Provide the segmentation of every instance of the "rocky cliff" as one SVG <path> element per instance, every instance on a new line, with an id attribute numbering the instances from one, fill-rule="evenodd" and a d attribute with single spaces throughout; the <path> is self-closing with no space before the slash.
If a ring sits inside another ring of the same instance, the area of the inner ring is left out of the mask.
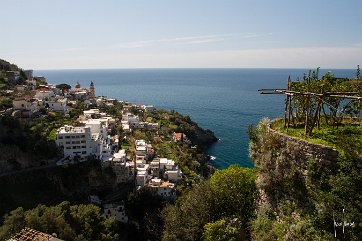
<path id="1" fill-rule="evenodd" d="M 250 157 L 254 162 L 258 172 L 257 184 L 259 192 L 257 214 L 253 224 L 253 235 L 255 240 L 334 240 L 334 220 L 350 222 L 354 222 L 355 227 L 346 227 L 344 236 L 348 236 L 350 240 L 358 240 L 361 234 L 361 203 L 351 199 L 360 197 L 358 187 L 361 181 L 361 174 L 350 177 L 350 172 L 361 172 L 361 159 L 358 160 L 358 156 L 348 156 L 343 150 L 343 155 L 334 148 L 313 143 L 277 132 L 271 128 L 270 121 L 264 119 L 257 128 L 250 132 Z M 342 228 L 336 227 L 337 239 L 342 237 Z M 342 216 L 343 208 L 350 211 Z M 341 180 L 349 182 L 344 186 Z M 346 185 L 350 187 L 349 191 L 345 190 Z M 348 192 L 349 197 L 345 196 Z"/>

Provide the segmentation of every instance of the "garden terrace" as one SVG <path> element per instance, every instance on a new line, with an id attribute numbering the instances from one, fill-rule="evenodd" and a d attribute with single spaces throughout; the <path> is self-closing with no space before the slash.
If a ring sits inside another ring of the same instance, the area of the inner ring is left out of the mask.
<path id="1" fill-rule="evenodd" d="M 283 134 L 317 144 L 328 146 L 338 150 L 340 146 L 344 144 L 346 138 L 352 138 L 354 143 L 362 150 L 362 128 L 359 124 L 350 123 L 347 119 L 340 124 L 337 128 L 326 124 L 322 124 L 314 130 L 312 134 L 307 136 L 304 133 L 305 130 L 303 125 L 299 125 L 291 126 L 288 128 L 284 128 L 284 119 L 278 119 L 273 121 L 272 121 L 270 125 L 271 129 Z"/>
<path id="2" fill-rule="evenodd" d="M 326 126 L 321 129 L 333 130 L 337 129 L 341 126 L 345 126 L 347 117 L 350 123 L 357 123 L 361 121 L 362 80 L 358 76 L 354 79 L 346 79 L 336 78 L 328 72 L 320 80 L 318 77 L 319 68 L 315 71 L 310 71 L 308 76 L 305 75 L 302 80 L 298 79 L 293 82 L 289 76 L 286 89 L 260 89 L 261 94 L 285 94 L 284 123 L 284 128 L 287 129 L 291 128 L 296 129 L 301 129 L 300 126 L 304 126 L 304 136 L 309 137 L 313 136 L 313 129 L 317 128 L 319 133 L 322 125 Z"/>

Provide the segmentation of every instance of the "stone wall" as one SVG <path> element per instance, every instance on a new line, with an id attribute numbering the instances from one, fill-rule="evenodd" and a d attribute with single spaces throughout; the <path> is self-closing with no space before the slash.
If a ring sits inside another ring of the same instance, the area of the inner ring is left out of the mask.
<path id="1" fill-rule="evenodd" d="M 267 131 L 273 135 L 279 138 L 282 142 L 296 145 L 297 146 L 301 149 L 307 158 L 308 159 L 312 159 L 317 160 L 321 162 L 327 163 L 336 161 L 338 157 L 338 152 L 335 148 L 328 146 L 320 144 L 315 143 L 305 140 L 290 136 L 286 134 L 277 131 L 271 128 L 271 124 L 276 121 L 279 121 L 279 119 L 275 119 L 268 123 L 267 124 Z"/>
<path id="2" fill-rule="evenodd" d="M 258 206 L 265 204 L 274 208 L 274 210 L 278 210 L 278 203 L 284 200 L 293 200 L 301 206 L 306 205 L 309 201 L 309 190 L 314 190 L 319 189 L 325 175 L 333 175 L 337 169 L 338 157 L 338 151 L 331 147 L 314 143 L 282 133 L 271 128 L 272 123 L 279 120 L 261 121 L 258 133 L 255 141 L 250 141 L 249 152 L 250 156 L 258 170 L 257 184 L 259 191 L 259 195 Z M 311 169 L 313 173 L 308 173 Z M 315 175 L 316 171 L 320 174 Z"/>

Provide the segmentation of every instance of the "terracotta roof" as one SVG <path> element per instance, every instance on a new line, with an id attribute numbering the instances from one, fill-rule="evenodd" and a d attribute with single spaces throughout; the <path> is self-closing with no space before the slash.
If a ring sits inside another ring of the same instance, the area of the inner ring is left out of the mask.
<path id="1" fill-rule="evenodd" d="M 8 241 L 57 241 L 55 240 L 62 241 L 59 239 L 55 238 L 51 235 L 44 233 L 38 231 L 30 228 L 25 227 L 25 228 L 20 231 L 10 238 Z"/>
<path id="2" fill-rule="evenodd" d="M 161 182 L 160 186 L 163 187 L 168 187 L 169 186 L 169 182 L 167 181 L 165 182 Z"/>

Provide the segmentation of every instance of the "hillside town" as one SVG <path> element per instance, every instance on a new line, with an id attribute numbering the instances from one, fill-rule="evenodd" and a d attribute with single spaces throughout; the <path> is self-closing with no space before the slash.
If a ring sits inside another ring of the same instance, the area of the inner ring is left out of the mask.
<path id="1" fill-rule="evenodd" d="M 66 117 L 74 107 L 81 103 L 84 108 L 82 112 L 76 117 L 76 121 L 59 127 L 55 132 L 55 141 L 60 157 L 47 163 L 65 167 L 93 159 L 99 160 L 102 168 L 111 168 L 116 178 L 116 184 L 132 184 L 136 190 L 147 187 L 166 201 L 176 200 L 177 190 L 177 185 L 183 181 L 183 172 L 177 162 L 157 152 L 151 142 L 137 137 L 136 133 L 147 133 L 155 143 L 169 142 L 178 145 L 186 145 L 190 148 L 197 148 L 188 138 L 185 133 L 172 131 L 166 135 L 160 135 L 160 121 L 153 121 L 146 117 L 157 111 L 152 105 L 137 105 L 115 99 L 102 96 L 97 96 L 94 83 L 90 82 L 89 88 L 82 87 L 78 82 L 73 88 L 67 84 L 59 85 L 48 84 L 45 78 L 41 76 L 33 76 L 33 70 L 24 70 L 25 76 L 21 77 L 20 71 L 5 71 L 10 88 L 1 91 L 12 96 L 12 108 L 1 107 L 1 115 L 8 114 L 15 118 L 35 120 L 41 116 L 55 114 Z M 128 219 L 123 201 L 114 202 L 104 201 L 95 194 L 88 197 L 89 202 L 102 206 L 106 218 L 114 218 L 118 221 L 125 223 Z M 117 113 L 113 115 L 102 111 L 111 108 L 116 108 Z"/>

